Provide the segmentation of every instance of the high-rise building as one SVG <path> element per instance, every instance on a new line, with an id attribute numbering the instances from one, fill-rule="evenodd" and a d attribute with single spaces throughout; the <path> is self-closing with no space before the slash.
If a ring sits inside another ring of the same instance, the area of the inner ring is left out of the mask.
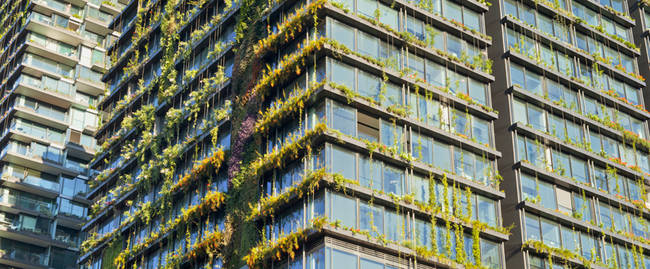
<path id="1" fill-rule="evenodd" d="M 0 3 L 0 87 L 2 94 L 0 105 L 2 136 L 0 141 L 2 174 L 0 181 L 0 268 L 75 268 L 82 237 L 81 229 L 87 218 L 87 212 L 91 202 L 86 199 L 87 182 L 91 175 L 88 165 L 97 148 L 94 136 L 98 126 L 97 102 L 105 92 L 101 77 L 106 68 L 105 49 L 113 34 L 107 27 L 114 15 L 120 12 L 121 2 L 113 1 L 14 0 Z"/>
<path id="2" fill-rule="evenodd" d="M 646 190 L 647 177 L 650 172 L 647 119 L 650 115 L 644 108 L 642 89 L 646 87 L 643 76 L 648 74 L 646 46 L 640 51 L 635 44 L 647 44 L 647 36 L 633 33 L 645 23 L 638 18 L 634 21 L 628 14 L 645 15 L 637 6 L 637 1 L 603 0 L 575 0 L 535 1 L 502 0 L 494 2 L 488 13 L 488 33 L 492 34 L 494 43 L 489 49 L 490 58 L 494 60 L 494 73 L 497 79 L 492 88 L 493 107 L 501 112 L 496 124 L 496 147 L 505 154 L 499 163 L 499 170 L 505 180 L 504 189 L 506 197 L 503 203 L 504 223 L 514 224 L 510 238 L 505 244 L 506 268 L 645 268 L 650 266 L 648 223 L 649 215 Z"/>
<path id="3" fill-rule="evenodd" d="M 421 268 L 505 267 L 504 243 L 509 237 L 501 219 L 501 179 L 496 169 L 501 153 L 495 148 L 494 123 L 500 116 L 492 108 L 491 90 L 495 81 L 486 52 L 494 41 L 486 32 L 486 13 L 493 8 L 485 1 L 428 0 L 424 1 L 382 0 L 310 1 L 133 0 L 113 21 L 109 28 L 122 34 L 108 50 L 112 64 L 104 78 L 109 90 L 97 106 L 104 119 L 96 134 L 101 147 L 89 167 L 97 171 L 86 198 L 93 202 L 79 264 L 91 268 L 239 268 L 245 265 L 256 268 Z"/>

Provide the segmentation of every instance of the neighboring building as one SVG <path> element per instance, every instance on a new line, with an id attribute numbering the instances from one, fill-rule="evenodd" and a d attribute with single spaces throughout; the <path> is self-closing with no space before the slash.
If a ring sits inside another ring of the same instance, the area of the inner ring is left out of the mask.
<path id="1" fill-rule="evenodd" d="M 0 88 L 3 94 L 0 104 L 2 135 L 0 142 L 2 174 L 0 190 L 0 268 L 75 268 L 81 242 L 83 238 L 81 229 L 87 218 L 87 211 L 91 201 L 85 199 L 88 179 L 93 175 L 87 167 L 97 148 L 94 137 L 98 127 L 97 102 L 104 93 L 104 85 L 100 79 L 106 68 L 105 49 L 113 33 L 107 27 L 113 16 L 119 13 L 120 3 L 108 1 L 15 0 L 1 2 L 0 7 L 0 63 Z"/>
<path id="2" fill-rule="evenodd" d="M 496 167 L 501 153 L 495 149 L 494 122 L 499 116 L 492 110 L 490 93 L 494 79 L 486 52 L 492 41 L 485 32 L 488 3 L 473 1 L 425 1 L 419 2 L 362 0 L 341 2 L 312 1 L 232 1 L 133 0 L 115 18 L 110 28 L 122 34 L 108 50 L 113 64 L 104 78 L 109 91 L 97 106 L 105 118 L 96 135 L 101 147 L 90 167 L 99 171 L 86 197 L 93 202 L 79 264 L 92 268 L 238 268 L 246 263 L 255 268 L 455 268 L 478 263 L 487 268 L 505 268 L 504 242 L 509 237 L 501 219 L 501 201 L 504 197 Z"/>
<path id="3" fill-rule="evenodd" d="M 606 1 L 575 0 L 537 1 L 502 0 L 493 3 L 488 14 L 488 32 L 495 38 L 489 56 L 495 60 L 495 77 L 500 78 L 493 85 L 492 97 L 495 109 L 501 112 L 496 124 L 497 148 L 504 153 L 499 169 L 505 180 L 504 223 L 515 225 L 505 247 L 508 268 L 645 268 L 650 266 L 648 225 L 650 217 L 645 189 L 650 168 L 648 161 L 649 137 L 647 122 L 650 115 L 644 108 L 642 89 L 646 87 L 643 77 L 648 73 L 647 59 L 639 59 L 640 53 L 634 44 L 644 42 L 648 36 L 632 33 L 644 22 L 628 18 L 628 4 L 624 1 Z"/>

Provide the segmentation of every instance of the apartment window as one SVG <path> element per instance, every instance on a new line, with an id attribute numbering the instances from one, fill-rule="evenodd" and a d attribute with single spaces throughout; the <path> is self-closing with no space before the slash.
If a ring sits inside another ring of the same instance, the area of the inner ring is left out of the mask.
<path id="1" fill-rule="evenodd" d="M 530 214 L 526 214 L 525 221 L 526 239 L 528 240 L 532 240 L 541 241 L 540 234 L 540 225 L 538 217 Z"/>
<path id="2" fill-rule="evenodd" d="M 371 57 L 375 59 L 379 57 L 379 43 L 380 43 L 378 39 L 370 35 L 363 32 L 359 32 L 358 45 L 358 51 L 363 54 Z"/>
<path id="3" fill-rule="evenodd" d="M 385 166 L 383 172 L 383 181 L 384 179 L 383 190 L 387 193 L 392 193 L 396 195 L 402 195 L 402 183 L 404 180 L 404 173 L 400 170 L 389 166 Z"/>
<path id="4" fill-rule="evenodd" d="M 434 144 L 434 156 L 452 156 L 451 154 L 451 150 L 449 146 L 443 143 L 435 141 Z M 446 171 L 451 171 L 451 158 L 434 158 L 434 165 L 439 168 Z"/>
<path id="5" fill-rule="evenodd" d="M 355 29 L 351 27 L 339 22 L 335 20 L 330 20 L 331 24 L 331 36 L 336 40 L 348 48 L 352 50 L 355 48 L 355 32 L 354 34 Z M 360 2 L 362 1 L 364 0 L 360 0 Z"/>
<path id="6" fill-rule="evenodd" d="M 356 161 L 355 154 L 353 153 L 338 147 L 332 147 L 332 165 L 331 169 L 332 173 L 336 173 L 341 174 L 344 178 L 355 180 L 356 178 Z"/>
<path id="7" fill-rule="evenodd" d="M 544 131 L 545 129 L 546 131 L 546 120 L 544 115 L 544 111 L 542 109 L 532 105 L 527 105 L 528 123 L 533 126 L 533 128 Z"/>
<path id="8" fill-rule="evenodd" d="M 559 227 L 556 223 L 549 221 L 545 219 L 541 219 L 541 228 L 543 241 L 546 245 L 557 248 L 561 247 L 560 238 L 560 231 Z"/>
<path id="9" fill-rule="evenodd" d="M 371 158 L 361 157 L 359 161 L 360 169 L 359 173 L 360 183 L 362 186 L 371 188 L 372 189 L 381 189 L 382 183 L 381 184 L 382 172 L 382 166 L 381 162 L 373 161 Z"/>
<path id="10" fill-rule="evenodd" d="M 564 213 L 570 216 L 573 212 L 572 201 L 572 197 L 571 192 L 557 187 L 556 190 L 558 209 L 559 210 Z"/>
<path id="11" fill-rule="evenodd" d="M 555 192 L 554 187 L 552 184 L 544 182 L 545 181 L 538 181 L 539 195 L 542 199 L 540 199 L 541 205 L 549 209 L 553 209 L 554 210 L 557 208 Z"/>
<path id="12" fill-rule="evenodd" d="M 383 208 L 378 206 L 370 205 L 365 203 L 361 203 L 359 207 L 360 221 L 360 229 L 368 231 L 374 236 L 381 236 L 384 229 L 383 218 Z"/>
<path id="13" fill-rule="evenodd" d="M 403 127 L 395 124 L 396 123 L 391 123 L 381 119 L 381 140 L 382 144 L 395 149 L 402 153 L 403 131 Z"/>
<path id="14" fill-rule="evenodd" d="M 533 201 L 537 201 L 538 194 L 537 189 L 537 179 L 530 176 L 526 174 L 521 174 L 520 178 L 521 180 L 521 188 L 522 196 L 523 200 Z"/>
<path id="15" fill-rule="evenodd" d="M 331 80 L 336 83 L 342 85 L 346 86 L 350 89 L 355 89 L 355 72 L 354 68 L 344 64 L 342 64 L 337 61 L 331 61 L 331 69 L 332 74 Z"/>
<path id="16" fill-rule="evenodd" d="M 348 198 L 339 194 L 331 193 L 332 201 L 332 206 L 330 212 L 330 219 L 335 220 L 340 220 L 342 225 L 353 228 L 356 227 L 357 220 L 356 207 L 356 202 L 354 199 Z"/>
<path id="17" fill-rule="evenodd" d="M 477 210 L 478 220 L 491 226 L 492 227 L 497 227 L 497 213 L 496 202 L 491 199 L 478 195 L 477 196 L 478 203 Z"/>
<path id="18" fill-rule="evenodd" d="M 344 268 L 357 269 L 358 265 L 357 256 L 353 254 L 342 251 L 336 249 L 332 249 L 332 268 Z"/>
<path id="19" fill-rule="evenodd" d="M 433 157 L 432 152 L 433 154 L 433 142 L 430 138 L 414 133 L 412 141 L 412 155 L 421 161 L 428 164 L 432 164 Z"/>
<path id="20" fill-rule="evenodd" d="M 611 214 L 611 209 L 608 205 L 600 204 L 599 202 L 598 212 L 599 210 L 599 219 L 601 226 L 602 224 L 605 229 L 608 229 L 612 227 L 613 221 Z"/>
<path id="21" fill-rule="evenodd" d="M 429 185 L 430 183 L 428 178 L 423 177 L 416 174 L 411 175 L 411 193 L 414 194 L 414 199 L 421 202 L 428 203 L 430 195 L 429 190 Z"/>
<path id="22" fill-rule="evenodd" d="M 355 129 L 356 115 L 355 110 L 349 107 L 338 104 L 334 102 L 332 104 L 332 116 L 331 127 L 349 136 L 356 137 L 356 127 Z"/>
<path id="23" fill-rule="evenodd" d="M 396 10 L 392 9 L 392 8 L 381 3 L 379 3 L 379 10 L 380 14 L 379 21 L 395 30 L 398 30 L 399 28 L 398 18 L 398 14 Z"/>

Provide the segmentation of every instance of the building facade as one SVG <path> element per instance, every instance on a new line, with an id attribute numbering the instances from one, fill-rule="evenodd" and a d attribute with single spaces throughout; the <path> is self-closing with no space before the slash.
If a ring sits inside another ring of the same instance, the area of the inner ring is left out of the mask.
<path id="1" fill-rule="evenodd" d="M 92 175 L 88 166 L 97 148 L 94 136 L 99 125 L 97 103 L 104 93 L 104 85 L 100 78 L 106 69 L 105 50 L 114 34 L 107 26 L 123 4 L 116 1 L 76 1 L 38 0 L 33 1 L 3 1 L 0 8 L 1 49 L 0 86 L 3 96 L 0 102 L 2 134 L 0 160 L 2 175 L 0 190 L 0 268 L 76 268 L 76 261 L 83 238 L 81 229 L 87 218 L 87 212 L 91 202 L 86 199 L 87 182 Z"/>
<path id="2" fill-rule="evenodd" d="M 509 152 L 499 162 L 499 170 L 505 179 L 504 190 L 507 198 L 503 201 L 504 223 L 514 223 L 511 235 L 505 246 L 507 268 L 644 268 L 650 265 L 647 242 L 648 232 L 647 176 L 650 171 L 648 160 L 648 133 L 647 120 L 650 115 L 644 108 L 644 78 L 648 73 L 646 45 L 640 50 L 635 44 L 646 44 L 647 37 L 637 32 L 645 23 L 638 18 L 639 12 L 637 1 L 522 1 L 503 0 L 494 3 L 488 12 L 488 31 L 495 39 L 489 55 L 494 61 L 496 81 L 492 88 L 494 107 L 501 112 L 497 124 L 497 148 L 502 152 Z"/>
<path id="3" fill-rule="evenodd" d="M 109 90 L 96 107 L 104 117 L 96 137 L 101 146 L 89 167 L 98 171 L 85 198 L 93 202 L 78 264 L 88 268 L 330 268 L 505 268 L 504 243 L 509 237 L 501 217 L 501 203 L 505 197 L 496 165 L 501 153 L 496 147 L 494 122 L 500 117 L 492 108 L 491 90 L 495 81 L 487 51 L 494 41 L 486 34 L 489 3 L 480 1 L 388 1 L 366 0 L 330 1 L 231 1 L 133 0 L 113 21 L 109 28 L 122 34 L 107 50 L 112 62 L 104 78 Z"/>

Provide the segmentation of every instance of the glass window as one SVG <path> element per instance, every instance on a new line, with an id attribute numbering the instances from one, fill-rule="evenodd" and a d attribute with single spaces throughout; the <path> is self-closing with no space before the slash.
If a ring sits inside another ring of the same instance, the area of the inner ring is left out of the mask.
<path id="1" fill-rule="evenodd" d="M 481 260 L 482 264 L 488 268 L 493 269 L 502 268 L 501 264 L 500 253 L 500 249 L 499 244 L 483 239 L 481 239 L 480 242 Z"/>
<path id="2" fill-rule="evenodd" d="M 356 180 L 356 161 L 355 154 L 353 153 L 338 147 L 332 147 L 332 163 L 331 172 L 340 174 L 347 179 Z"/>
<path id="3" fill-rule="evenodd" d="M 558 248 L 561 247 L 560 240 L 560 236 L 559 225 L 551 221 L 545 219 L 541 219 L 541 223 L 543 242 L 548 245 L 552 247 Z"/>
<path id="4" fill-rule="evenodd" d="M 395 30 L 399 30 L 398 17 L 397 11 L 388 6 L 385 5 L 380 3 L 379 6 L 380 15 L 379 20 L 381 22 Z"/>
<path id="5" fill-rule="evenodd" d="M 445 14 L 444 14 L 446 18 L 451 18 L 455 19 L 459 21 L 462 21 L 463 16 L 461 8 L 461 6 L 449 0 L 444 2 L 446 3 L 445 7 Z"/>
<path id="6" fill-rule="evenodd" d="M 331 35 L 334 39 L 348 48 L 354 51 L 354 28 L 341 23 L 335 20 L 332 20 L 332 35 Z"/>
<path id="7" fill-rule="evenodd" d="M 356 218 L 356 200 L 352 199 L 346 197 L 335 193 L 331 193 L 332 201 L 332 206 L 330 212 L 330 218 L 334 221 L 340 221 L 343 226 L 352 228 L 356 228 L 357 219 Z"/>
<path id="8" fill-rule="evenodd" d="M 529 122 L 527 122 L 533 126 L 533 128 L 543 131 L 546 131 L 546 125 L 545 114 L 543 110 L 542 109 L 532 105 L 528 105 L 528 118 Z"/>
<path id="9" fill-rule="evenodd" d="M 373 0 L 358 0 L 357 3 L 357 13 L 365 16 L 371 18 L 375 18 L 375 13 L 378 9 L 377 5 L 377 1 Z"/>
<path id="10" fill-rule="evenodd" d="M 505 14 L 510 15 L 511 15 L 516 18 L 518 18 L 517 9 L 517 2 L 516 2 L 512 0 L 505 0 L 504 3 L 504 8 Z"/>
<path id="11" fill-rule="evenodd" d="M 478 117 L 473 117 L 472 120 L 472 137 L 480 143 L 486 145 L 491 145 L 490 137 L 489 132 L 490 129 L 489 122 L 485 120 L 477 118 Z"/>
<path id="12" fill-rule="evenodd" d="M 427 82 L 434 85 L 434 86 L 441 87 L 446 87 L 445 69 L 444 67 L 434 62 L 427 60 L 426 63 L 427 63 L 426 70 L 426 78 Z"/>
<path id="13" fill-rule="evenodd" d="M 521 174 L 521 180 L 522 196 L 524 200 L 537 201 L 537 180 L 531 176 L 525 174 Z"/>
<path id="14" fill-rule="evenodd" d="M 581 182 L 585 183 L 589 183 L 589 181 L 586 162 L 583 161 L 572 156 L 571 159 L 571 165 L 572 177 Z"/>
<path id="15" fill-rule="evenodd" d="M 358 49 L 359 53 L 375 58 L 379 58 L 379 40 L 376 38 L 372 36 L 360 31 L 359 34 L 358 45 Z M 364 0 L 359 0 L 362 1 Z"/>
<path id="16" fill-rule="evenodd" d="M 381 207 L 369 205 L 362 202 L 359 207 L 360 215 L 360 229 L 363 230 L 368 231 L 374 236 L 380 236 L 384 230 L 383 226 L 383 211 Z"/>
<path id="17" fill-rule="evenodd" d="M 591 260 L 600 255 L 598 255 L 598 250 L 594 238 L 584 233 L 581 233 L 581 239 L 582 255 L 587 259 Z M 592 253 L 596 253 L 593 256 Z"/>
<path id="18" fill-rule="evenodd" d="M 411 192 L 416 197 L 414 197 L 416 201 L 425 202 L 423 203 L 428 203 L 429 197 L 429 179 L 427 178 L 422 177 L 418 175 L 413 175 L 412 177 Z"/>
<path id="19" fill-rule="evenodd" d="M 358 264 L 357 257 L 356 255 L 335 249 L 332 249 L 332 268 L 347 268 L 354 269 L 358 268 Z"/>
<path id="20" fill-rule="evenodd" d="M 434 144 L 434 164 L 441 169 L 447 171 L 451 171 L 451 151 L 449 145 L 435 141 Z"/>
<path id="21" fill-rule="evenodd" d="M 382 263 L 375 261 L 363 258 L 361 258 L 360 261 L 361 269 L 384 269 L 384 265 Z"/>
<path id="22" fill-rule="evenodd" d="M 380 78 L 367 72 L 360 71 L 358 76 L 359 80 L 358 85 L 358 91 L 361 96 L 367 97 L 377 102 L 381 101 L 380 100 L 381 92 L 381 83 Z"/>
<path id="23" fill-rule="evenodd" d="M 469 79 L 469 96 L 474 100 L 481 104 L 486 105 L 487 105 L 487 103 L 486 88 L 484 84 L 473 79 Z"/>
<path id="24" fill-rule="evenodd" d="M 541 200 L 542 207 L 543 206 L 550 209 L 555 209 L 557 208 L 556 199 L 555 193 L 553 185 L 539 180 L 538 185 L 539 191 L 539 195 L 542 199 Z"/>
<path id="25" fill-rule="evenodd" d="M 481 32 L 481 26 L 480 22 L 481 16 L 479 13 L 466 8 L 462 11 L 464 11 L 464 15 L 463 20 L 464 24 L 470 28 L 479 32 Z"/>
<path id="26" fill-rule="evenodd" d="M 488 224 L 493 227 L 497 227 L 496 206 L 495 202 L 488 198 L 478 195 L 478 220 Z"/>
<path id="27" fill-rule="evenodd" d="M 392 123 L 382 120 L 381 123 L 381 141 L 385 146 L 391 147 L 401 152 L 402 148 L 402 144 L 403 126 L 397 126 L 396 124 Z"/>
<path id="28" fill-rule="evenodd" d="M 386 210 L 385 213 L 385 234 L 388 240 L 397 241 L 401 241 L 404 237 L 403 227 L 404 223 L 404 217 L 392 211 Z"/>
<path id="29" fill-rule="evenodd" d="M 365 157 L 361 157 L 360 160 L 360 173 L 359 171 L 360 184 L 365 187 L 368 187 L 372 189 L 381 189 L 382 183 L 381 185 L 382 171 L 381 163 Z"/>
<path id="30" fill-rule="evenodd" d="M 561 234 L 562 232 L 562 247 L 574 253 L 579 253 L 579 241 L 577 233 L 570 228 L 566 227 L 562 227 Z"/>
<path id="31" fill-rule="evenodd" d="M 332 76 L 331 80 L 335 83 L 346 86 L 351 90 L 355 90 L 355 69 L 345 64 L 343 64 L 333 60 L 331 65 L 332 67 Z"/>
<path id="32" fill-rule="evenodd" d="M 529 240 L 535 240 L 540 241 L 540 226 L 538 218 L 535 216 L 530 214 L 526 214 L 526 218 L 525 222 L 526 228 L 526 239 Z"/>
<path id="33" fill-rule="evenodd" d="M 402 183 L 404 179 L 404 172 L 399 169 L 388 166 L 384 166 L 383 176 L 384 184 L 384 192 L 388 193 L 392 193 L 396 195 L 402 195 Z"/>
<path id="34" fill-rule="evenodd" d="M 447 50 L 450 54 L 459 58 L 461 57 L 463 49 L 462 42 L 460 38 L 451 35 L 447 35 Z"/>
<path id="35" fill-rule="evenodd" d="M 356 111 L 352 108 L 332 102 L 332 117 L 331 126 L 342 133 L 356 138 Z"/>

